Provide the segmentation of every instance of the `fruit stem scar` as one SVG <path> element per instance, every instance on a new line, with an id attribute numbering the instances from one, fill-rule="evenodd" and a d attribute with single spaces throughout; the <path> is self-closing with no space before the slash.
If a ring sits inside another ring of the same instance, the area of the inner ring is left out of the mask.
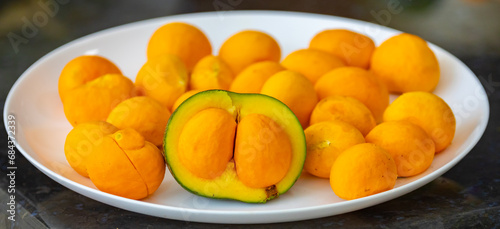
<path id="1" fill-rule="evenodd" d="M 123 134 L 119 133 L 115 135 L 115 137 L 117 140 L 121 140 L 123 136 L 121 135 Z"/>
<path id="2" fill-rule="evenodd" d="M 331 144 L 332 143 L 328 140 L 324 140 L 326 141 L 322 141 L 316 144 L 312 144 L 307 147 L 307 149 L 308 151 L 319 150 L 329 147 Z"/>
<path id="3" fill-rule="evenodd" d="M 265 188 L 265 189 L 267 197 L 268 200 L 272 199 L 278 196 L 279 195 L 276 185 L 272 185 Z"/>

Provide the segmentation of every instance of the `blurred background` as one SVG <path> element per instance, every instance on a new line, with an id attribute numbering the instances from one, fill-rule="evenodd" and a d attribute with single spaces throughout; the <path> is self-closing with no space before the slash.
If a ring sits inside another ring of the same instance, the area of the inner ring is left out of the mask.
<path id="1" fill-rule="evenodd" d="M 176 14 L 223 10 L 280 10 L 306 12 L 340 16 L 376 23 L 417 35 L 445 49 L 461 59 L 486 58 L 494 58 L 498 61 L 500 50 L 500 0 L 395 0 L 373 1 L 362 0 L 344 1 L 328 1 L 324 0 L 296 1 L 279 0 L 275 1 L 253 0 L 193 0 L 143 1 L 125 0 L 119 1 L 47 0 L 1 0 L 0 5 L 0 48 L 1 52 L 0 67 L 0 76 L 7 81 L 0 86 L 3 95 L 8 91 L 16 78 L 6 76 L 19 75 L 36 60 L 45 54 L 63 44 L 88 34 L 115 26 L 146 19 Z M 35 31 L 23 31 L 23 27 L 30 23 L 34 25 Z"/>
<path id="2" fill-rule="evenodd" d="M 296 1 L 278 0 L 274 1 L 254 0 L 193 0 L 143 1 L 131 0 L 113 1 L 109 0 L 95 1 L 71 0 L 0 0 L 0 100 L 2 112 L 7 94 L 13 84 L 24 71 L 37 60 L 52 50 L 80 37 L 108 28 L 128 23 L 152 18 L 185 13 L 226 10 L 279 10 L 305 12 L 339 16 L 371 22 L 414 34 L 445 49 L 465 63 L 482 81 L 488 94 L 491 108 L 490 123 L 481 141 L 458 165 L 433 182 L 403 197 L 363 210 L 336 216 L 294 223 L 277 224 L 271 226 L 284 227 L 316 226 L 321 227 L 341 226 L 354 228 L 373 227 L 397 227 L 410 226 L 420 228 L 500 227 L 500 125 L 497 118 L 500 114 L 500 0 L 394 0 L 372 1 L 363 0 L 341 1 L 311 0 Z M 119 228 L 142 227 L 186 226 L 196 228 L 216 227 L 218 226 L 161 219 L 142 215 L 115 208 L 89 199 L 63 187 L 41 173 L 19 154 L 16 163 L 20 164 L 17 178 L 19 221 L 12 225 L 3 215 L 5 211 L 2 206 L 0 216 L 0 228 L 17 227 L 61 227 L 65 228 L 79 226 L 94 228 L 101 226 Z M 0 132 L 0 161 L 2 172 L 6 172 L 7 136 L 4 130 Z M 0 187 L 6 187 L 8 180 L 3 174 L 0 178 Z M 6 188 L 1 189 L 0 200 L 4 201 Z"/>

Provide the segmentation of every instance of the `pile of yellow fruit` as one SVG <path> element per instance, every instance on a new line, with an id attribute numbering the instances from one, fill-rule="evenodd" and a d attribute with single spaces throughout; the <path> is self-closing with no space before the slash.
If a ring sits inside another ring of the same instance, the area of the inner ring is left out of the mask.
<path id="1" fill-rule="evenodd" d="M 377 47 L 369 37 L 349 30 L 333 29 L 322 31 L 312 38 L 308 48 L 294 51 L 282 59 L 279 43 L 271 36 L 261 31 L 247 30 L 236 33 L 223 43 L 217 55 L 213 55 L 210 41 L 200 29 L 186 23 L 174 22 L 162 26 L 153 33 L 147 48 L 147 61 L 138 72 L 134 82 L 124 76 L 115 64 L 101 56 L 80 56 L 66 64 L 59 77 L 59 93 L 67 119 L 75 127 L 66 138 L 65 151 L 68 162 L 79 174 L 89 177 L 99 190 L 129 198 L 140 199 L 152 194 L 162 182 L 165 171 L 165 159 L 175 179 L 187 190 L 207 197 L 235 199 L 247 202 L 265 202 L 287 191 L 300 175 L 302 169 L 317 177 L 328 179 L 335 194 L 344 199 L 356 199 L 392 189 L 398 177 L 416 176 L 429 168 L 435 155 L 451 144 L 455 130 L 455 118 L 449 106 L 440 98 L 432 93 L 439 81 L 440 71 L 437 59 L 425 41 L 416 36 L 404 33 L 390 38 Z M 389 93 L 401 94 L 389 105 Z"/>

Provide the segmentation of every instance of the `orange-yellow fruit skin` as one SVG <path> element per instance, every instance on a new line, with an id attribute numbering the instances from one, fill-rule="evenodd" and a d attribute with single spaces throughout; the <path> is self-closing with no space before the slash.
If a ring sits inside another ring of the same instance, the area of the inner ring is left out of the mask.
<path id="1" fill-rule="evenodd" d="M 96 153 L 91 154 L 87 162 L 88 166 L 89 177 L 99 190 L 116 195 L 133 199 L 140 199 L 145 198 L 148 194 L 147 187 L 129 159 L 123 151 L 112 138 L 104 138 L 102 143 L 98 150 L 93 151 Z M 130 191 L 132 188 L 133 192 Z"/>
<path id="2" fill-rule="evenodd" d="M 286 69 L 292 70 L 300 73 L 307 77 L 313 84 L 323 75 L 331 70 L 336 68 L 346 66 L 343 60 L 335 56 L 323 51 L 312 49 L 302 49 L 293 52 L 288 55 L 284 59 L 281 63 Z"/>
<path id="3" fill-rule="evenodd" d="M 263 62 L 258 62 L 251 65 L 246 68 L 237 75 L 231 84 L 230 91 L 241 93 L 260 93 L 262 87 L 267 80 L 273 75 L 286 69 L 278 63 L 273 61 L 261 61 Z"/>
<path id="4" fill-rule="evenodd" d="M 264 188 L 276 184 L 283 179 L 289 170 L 292 157 L 292 151 L 289 136 L 269 117 L 259 114 L 251 114 L 244 117 L 238 124 L 237 135 L 236 134 L 234 157 L 236 170 L 239 180 L 247 186 L 255 188 Z"/>
<path id="5" fill-rule="evenodd" d="M 207 179 L 213 179 L 221 175 L 226 168 L 229 161 L 233 156 L 233 149 L 236 127 L 236 123 L 233 117 L 225 110 L 217 108 L 207 108 L 194 115 L 185 125 L 180 135 L 178 144 L 179 158 L 180 162 L 192 173 L 196 176 Z"/>
<path id="6" fill-rule="evenodd" d="M 346 29 L 331 29 L 329 30 L 325 30 L 315 35 L 311 40 L 309 46 L 310 49 L 315 49 L 327 52 L 340 58 L 349 66 L 354 66 L 366 69 L 370 68 L 369 67 L 372 54 L 375 49 L 375 44 L 369 37 Z"/>
<path id="7" fill-rule="evenodd" d="M 405 120 L 417 125 L 424 129 L 433 140 L 435 144 L 436 153 L 441 152 L 451 144 L 455 134 L 456 122 L 453 112 L 446 102 L 438 96 L 428 92 L 409 92 L 403 94 L 390 104 L 384 113 L 384 121 L 388 121 Z"/>
<path id="8" fill-rule="evenodd" d="M 332 167 L 330 178 L 330 182 L 332 189 L 336 195 L 343 199 L 350 200 L 364 197 L 392 189 L 396 183 L 397 175 L 397 169 L 394 161 L 390 154 L 380 147 L 370 143 L 364 143 L 350 147 L 338 156 Z"/>
<path id="9" fill-rule="evenodd" d="M 88 177 L 86 159 L 91 153 L 96 146 L 102 142 L 102 138 L 107 135 L 111 134 L 119 130 L 113 125 L 103 121 L 94 121 L 92 122 L 86 122 L 75 126 L 68 134 L 65 141 L 64 148 L 65 155 L 68 162 L 72 168 L 82 176 Z"/>
<path id="10" fill-rule="evenodd" d="M 278 44 L 274 38 L 264 32 L 249 30 L 245 30 L 235 34 L 226 40 L 222 45 L 219 51 L 219 55 L 230 67 L 233 73 L 237 75 L 244 69 L 254 63 L 268 60 L 278 62 L 281 57 L 281 50 Z"/>
<path id="11" fill-rule="evenodd" d="M 261 93 L 275 98 L 287 105 L 298 118 L 303 128 L 308 126 L 311 113 L 315 106 L 318 100 L 313 86 L 311 82 L 301 74 L 290 70 L 286 70 L 277 73 L 270 77 L 263 86 L 261 90 Z"/>
<path id="12" fill-rule="evenodd" d="M 227 64 L 220 58 L 212 55 L 208 55 L 200 60 L 195 66 L 191 75 L 189 83 L 190 89 L 199 90 L 219 89 L 228 90 L 233 80 L 234 76 L 231 70 Z"/>
<path id="13" fill-rule="evenodd" d="M 408 177 L 420 174 L 426 170 L 431 164 L 433 160 L 435 152 L 435 146 L 433 141 L 422 128 L 407 121 L 391 121 L 378 124 L 366 137 L 366 142 L 372 143 L 378 145 L 391 154 L 396 164 L 399 177 Z"/>
<path id="14" fill-rule="evenodd" d="M 128 157 L 132 162 L 142 178 L 146 184 L 148 195 L 152 194 L 158 189 L 162 182 L 165 174 L 165 164 L 164 159 L 160 151 L 155 145 L 147 141 L 142 149 L 130 150 L 125 151 Z"/>
<path id="15" fill-rule="evenodd" d="M 135 97 L 123 101 L 114 108 L 108 116 L 107 121 L 120 129 L 131 128 L 135 130 L 143 136 L 148 141 L 158 146 L 162 145 L 164 131 L 171 113 L 168 109 L 155 100 L 151 98 L 143 96 Z"/>
<path id="16" fill-rule="evenodd" d="M 305 133 L 307 145 L 307 154 L 304 169 L 309 173 L 315 176 L 323 178 L 329 178 L 330 176 L 331 168 L 337 157 L 346 149 L 357 144 L 360 144 L 365 142 L 363 135 L 353 126 L 347 123 L 339 121 L 327 121 L 314 124 L 305 129 Z"/>
<path id="17" fill-rule="evenodd" d="M 91 180 L 98 189 L 104 192 L 132 199 L 142 199 L 155 192 L 164 178 L 165 166 L 164 160 L 159 149 L 149 142 L 145 141 L 143 137 L 133 129 L 129 129 L 120 130 L 111 135 L 105 136 L 101 142 L 87 159 L 87 164 L 89 176 Z"/>
<path id="18" fill-rule="evenodd" d="M 373 114 L 377 122 L 381 122 L 383 117 L 383 113 L 389 104 L 389 92 L 382 82 L 370 72 L 358 67 L 340 67 L 329 72 L 321 77 L 315 84 L 315 89 L 320 99 L 333 95 L 350 96 L 362 102 Z"/>
<path id="19" fill-rule="evenodd" d="M 135 80 L 135 84 L 139 93 L 157 100 L 163 105 L 168 108 L 171 108 L 176 99 L 186 91 L 188 84 L 188 74 L 185 66 L 179 58 L 173 55 L 167 55 L 148 60 L 139 71 Z"/>
<path id="20" fill-rule="evenodd" d="M 183 102 L 190 97 L 204 90 L 190 90 L 188 91 L 187 91 L 180 96 L 179 97 L 175 102 L 172 107 L 171 111 L 174 112 L 182 103 Z"/>
<path id="21" fill-rule="evenodd" d="M 390 92 L 401 93 L 415 91 L 423 91 L 432 92 L 438 84 L 440 76 L 440 70 L 438 61 L 434 53 L 427 45 L 426 41 L 414 35 L 404 33 L 390 38 L 377 47 L 372 56 L 370 69 L 387 87 Z"/>
<path id="22" fill-rule="evenodd" d="M 147 48 L 147 54 L 148 60 L 169 54 L 175 55 L 179 57 L 190 72 L 198 61 L 205 56 L 212 54 L 212 48 L 210 42 L 206 36 L 201 30 L 194 26 L 186 23 L 178 22 L 172 22 L 164 25 L 156 30 L 150 38 Z"/>
<path id="23" fill-rule="evenodd" d="M 133 150 L 143 148 L 146 142 L 146 141 L 144 137 L 138 132 L 135 130 L 131 128 L 126 128 L 116 132 L 112 135 L 111 136 L 113 139 L 119 146 L 122 150 Z"/>
<path id="24" fill-rule="evenodd" d="M 345 122 L 350 124 L 355 127 L 365 136 L 372 128 L 376 126 L 375 120 L 371 112 L 364 104 L 357 100 L 351 97 L 341 96 L 329 96 L 319 101 L 313 111 L 312 111 L 310 123 L 312 125 L 319 122 L 336 120 Z"/>
<path id="25" fill-rule="evenodd" d="M 103 57 L 99 56 L 87 55 L 83 55 L 85 56 L 80 56 L 73 59 L 65 65 L 60 75 L 58 83 L 58 89 L 61 100 L 63 100 L 68 91 L 83 85 L 93 80 L 106 74 L 122 74 L 119 68 L 113 63 L 107 59 Z"/>
<path id="26" fill-rule="evenodd" d="M 145 140 L 139 133 L 132 129 L 127 128 L 114 134 L 113 138 L 127 156 L 145 183 L 148 191 L 148 195 L 153 194 L 159 187 L 163 180 L 166 168 L 164 159 L 162 154 L 156 146 L 150 142 Z"/>
<path id="27" fill-rule="evenodd" d="M 119 74 L 108 74 L 97 78 L 83 85 L 73 89 L 67 92 L 63 101 L 64 112 L 70 124 L 74 126 L 80 123 L 92 121 L 105 121 L 107 117 L 113 108 L 122 101 L 134 96 L 134 86 L 131 80 Z"/>

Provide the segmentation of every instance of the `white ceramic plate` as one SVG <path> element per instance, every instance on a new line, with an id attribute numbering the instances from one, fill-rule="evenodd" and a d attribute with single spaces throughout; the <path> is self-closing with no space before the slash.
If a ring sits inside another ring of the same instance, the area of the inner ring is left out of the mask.
<path id="1" fill-rule="evenodd" d="M 330 16 L 301 13 L 266 11 L 238 11 L 234 12 L 217 12 L 179 15 L 132 23 L 92 34 L 69 43 L 51 52 L 39 60 L 23 73 L 9 93 L 4 110 L 4 123 L 7 123 L 7 115 L 12 114 L 16 116 L 16 132 L 17 146 L 21 153 L 37 168 L 57 182 L 85 196 L 113 206 L 149 215 L 180 220 L 219 223 L 263 223 L 293 221 L 330 216 L 369 207 L 400 196 L 412 191 L 430 182 L 451 168 L 467 154 L 479 140 L 487 125 L 489 114 L 489 107 L 486 93 L 474 74 L 459 60 L 444 50 L 434 45 L 430 45 L 439 60 L 442 78 L 435 92 L 453 108 L 457 121 L 457 131 L 452 145 L 443 152 L 436 156 L 430 168 L 424 173 L 414 177 L 398 180 L 394 189 L 375 195 L 351 201 L 345 201 L 337 197 L 331 190 L 328 180 L 315 178 L 304 174 L 287 193 L 265 204 L 248 204 L 235 201 L 210 199 L 196 196 L 188 192 L 179 186 L 168 171 L 162 184 L 155 194 L 141 201 L 132 200 L 104 193 L 96 189 L 90 180 L 79 175 L 70 167 L 65 158 L 63 148 L 65 137 L 71 128 L 64 115 L 62 105 L 58 96 L 57 84 L 60 71 L 69 60 L 84 54 L 97 54 L 107 57 L 118 65 L 126 75 L 133 79 L 146 59 L 146 48 L 149 38 L 158 27 L 168 22 L 179 21 L 191 23 L 202 29 L 212 42 L 214 50 L 218 50 L 223 41 L 233 34 L 244 29 L 257 29 L 271 34 L 281 45 L 284 57 L 293 50 L 307 47 L 310 39 L 319 31 L 330 28 L 346 28 L 363 33 L 373 38 L 377 44 L 401 32 L 381 26 L 354 20 Z"/>

